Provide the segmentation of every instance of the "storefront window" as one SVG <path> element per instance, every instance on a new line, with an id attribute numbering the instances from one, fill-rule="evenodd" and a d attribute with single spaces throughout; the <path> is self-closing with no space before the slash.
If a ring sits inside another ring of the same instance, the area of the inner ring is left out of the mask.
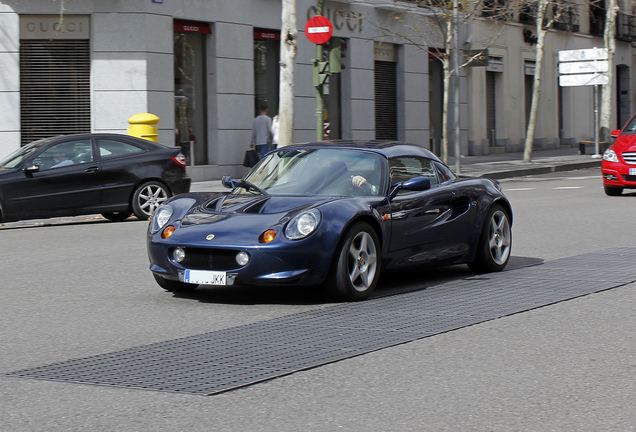
<path id="1" fill-rule="evenodd" d="M 207 118 L 206 107 L 207 93 L 205 77 L 206 53 L 206 35 L 211 33 L 209 24 L 175 21 L 174 45 L 175 109 L 175 144 L 182 147 L 189 164 L 199 165 L 208 163 L 207 153 Z"/>
<path id="2" fill-rule="evenodd" d="M 254 29 L 254 72 L 255 92 L 254 115 L 259 115 L 259 107 L 264 105 L 268 107 L 268 115 L 272 117 L 278 114 L 279 97 L 280 45 L 280 32 L 260 29 Z"/>

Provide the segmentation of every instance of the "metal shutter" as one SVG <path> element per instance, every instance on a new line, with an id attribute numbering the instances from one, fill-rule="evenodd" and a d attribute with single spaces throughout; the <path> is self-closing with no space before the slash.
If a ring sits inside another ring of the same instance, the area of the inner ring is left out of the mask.
<path id="1" fill-rule="evenodd" d="M 397 140 L 397 108 L 396 63 L 383 61 L 375 61 L 375 69 L 374 73 L 375 79 L 375 115 L 376 139 L 380 139 Z"/>
<path id="2" fill-rule="evenodd" d="M 21 116 L 21 141 L 22 145 L 41 138 L 64 134 L 87 133 L 91 132 L 90 111 L 90 49 L 88 40 L 22 40 L 20 50 Z"/>

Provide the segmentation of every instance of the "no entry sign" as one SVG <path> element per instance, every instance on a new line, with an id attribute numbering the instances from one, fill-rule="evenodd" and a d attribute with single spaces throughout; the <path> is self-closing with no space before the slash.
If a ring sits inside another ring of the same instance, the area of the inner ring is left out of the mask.
<path id="1" fill-rule="evenodd" d="M 326 42 L 331 38 L 333 31 L 333 26 L 329 19 L 323 16 L 318 15 L 313 17 L 309 19 L 305 27 L 305 32 L 308 39 L 312 42 L 316 44 L 322 44 Z"/>

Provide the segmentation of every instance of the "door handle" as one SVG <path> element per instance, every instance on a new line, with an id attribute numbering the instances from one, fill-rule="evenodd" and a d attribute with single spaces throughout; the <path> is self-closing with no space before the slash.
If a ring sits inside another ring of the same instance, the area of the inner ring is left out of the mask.
<path id="1" fill-rule="evenodd" d="M 86 173 L 92 173 L 97 172 L 101 169 L 97 166 L 92 166 L 94 167 L 90 167 L 85 170 Z"/>

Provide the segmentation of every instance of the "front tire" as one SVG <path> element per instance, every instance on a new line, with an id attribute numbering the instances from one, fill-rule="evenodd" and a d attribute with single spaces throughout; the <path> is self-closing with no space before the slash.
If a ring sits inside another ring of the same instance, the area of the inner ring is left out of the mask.
<path id="1" fill-rule="evenodd" d="M 328 290 L 339 299 L 345 301 L 355 301 L 367 299 L 377 286 L 380 273 L 381 251 L 377 235 L 371 226 L 365 223 L 357 223 L 348 230 L 340 249 L 328 279 Z"/>
<path id="2" fill-rule="evenodd" d="M 156 281 L 161 287 L 167 291 L 174 292 L 188 292 L 196 289 L 199 285 L 195 284 L 191 284 L 179 281 L 174 280 L 166 279 L 153 273 L 153 275 Z"/>
<path id="3" fill-rule="evenodd" d="M 474 262 L 468 264 L 469 268 L 477 273 L 497 272 L 503 270 L 507 264 L 510 257 L 512 242 L 512 236 L 510 220 L 508 215 L 501 205 L 493 205 L 488 213 L 480 237 Z"/>
<path id="4" fill-rule="evenodd" d="M 149 181 L 138 187 L 133 194 L 131 206 L 134 214 L 139 220 L 148 220 L 153 215 L 154 211 L 164 203 L 171 195 L 169 189 L 162 183 L 155 181 Z"/>
<path id="5" fill-rule="evenodd" d="M 130 212 L 105 212 L 107 213 L 102 213 L 102 216 L 107 219 L 114 222 L 120 222 L 125 220 L 130 216 Z"/>
<path id="6" fill-rule="evenodd" d="M 623 189 L 622 187 L 610 186 L 604 185 L 604 190 L 606 195 L 609 196 L 619 196 L 623 193 Z"/>

